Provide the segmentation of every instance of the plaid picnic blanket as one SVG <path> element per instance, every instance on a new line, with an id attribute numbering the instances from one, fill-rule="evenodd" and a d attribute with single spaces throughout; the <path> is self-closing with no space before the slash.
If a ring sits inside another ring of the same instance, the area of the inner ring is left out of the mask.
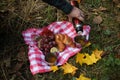
<path id="1" fill-rule="evenodd" d="M 24 38 L 25 42 L 28 46 L 28 56 L 30 63 L 30 69 L 33 75 L 39 73 L 43 73 L 51 71 L 51 66 L 48 65 L 45 60 L 45 56 L 43 55 L 42 50 L 41 52 L 37 46 L 37 42 L 34 39 L 35 37 L 40 35 L 40 34 L 44 28 L 30 28 L 22 32 L 22 34 Z M 65 34 L 66 34 L 73 39 L 75 39 L 73 38 L 77 35 L 72 23 L 66 21 L 63 21 L 59 22 L 54 22 L 51 24 L 47 26 L 44 27 L 46 27 L 50 30 L 54 32 L 54 34 L 60 33 Z M 59 66 L 62 65 L 67 62 L 68 59 L 72 56 L 79 52 L 81 49 L 81 47 L 77 47 L 73 48 L 68 46 L 69 47 L 66 47 L 64 51 L 59 53 L 58 57 L 57 55 L 58 63 L 55 65 Z M 83 29 L 83 35 L 89 35 L 90 29 L 90 27 L 88 26 L 84 26 Z"/>

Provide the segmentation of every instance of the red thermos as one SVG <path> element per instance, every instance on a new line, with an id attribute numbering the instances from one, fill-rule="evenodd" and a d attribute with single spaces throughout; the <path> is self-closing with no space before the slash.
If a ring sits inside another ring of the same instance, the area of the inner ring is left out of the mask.
<path id="1" fill-rule="evenodd" d="M 84 31 L 83 33 L 83 26 L 85 26 L 85 24 L 83 22 L 76 18 L 73 18 L 72 21 L 75 29 L 77 33 L 77 36 L 74 38 L 75 42 L 80 43 L 82 45 L 80 46 L 85 46 L 88 42 L 88 37 L 87 39 L 86 35 L 83 35 Z M 71 3 L 71 5 L 76 7 L 79 8 L 79 4 L 78 1 L 72 0 Z"/>
<path id="2" fill-rule="evenodd" d="M 82 31 L 83 33 L 83 24 L 84 26 L 83 22 L 76 18 L 73 18 L 72 21 L 74 26 L 77 33 L 80 34 Z M 79 8 L 79 6 L 78 1 L 76 1 L 72 0 L 71 3 L 71 5 L 76 7 Z"/>

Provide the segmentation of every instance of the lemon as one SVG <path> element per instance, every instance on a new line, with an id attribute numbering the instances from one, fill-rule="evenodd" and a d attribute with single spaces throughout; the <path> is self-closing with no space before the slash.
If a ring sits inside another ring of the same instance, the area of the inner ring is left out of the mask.
<path id="1" fill-rule="evenodd" d="M 52 47 L 50 50 L 51 53 L 55 53 L 59 51 L 58 50 L 56 47 Z"/>

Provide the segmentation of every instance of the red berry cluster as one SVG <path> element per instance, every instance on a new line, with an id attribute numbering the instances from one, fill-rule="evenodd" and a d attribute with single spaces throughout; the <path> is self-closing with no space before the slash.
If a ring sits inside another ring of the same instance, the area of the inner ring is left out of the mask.
<path id="1" fill-rule="evenodd" d="M 39 46 L 40 44 L 40 50 L 45 54 L 50 53 L 50 49 L 53 47 L 56 47 L 57 45 L 55 41 L 55 36 L 52 31 L 51 31 L 46 28 L 42 31 L 41 36 L 41 40 L 39 40 L 40 42 Z"/>
<path id="2" fill-rule="evenodd" d="M 41 40 L 40 41 L 40 50 L 45 54 L 50 53 L 50 50 L 51 48 L 56 46 L 55 37 L 56 36 L 53 35 L 49 36 L 43 36 Z"/>

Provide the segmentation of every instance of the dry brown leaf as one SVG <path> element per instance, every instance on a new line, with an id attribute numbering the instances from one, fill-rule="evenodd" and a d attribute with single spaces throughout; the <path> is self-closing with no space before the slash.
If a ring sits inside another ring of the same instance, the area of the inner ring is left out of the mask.
<path id="1" fill-rule="evenodd" d="M 98 10 L 101 11 L 106 11 L 108 9 L 102 6 L 100 6 Z"/>
<path id="2" fill-rule="evenodd" d="M 92 9 L 93 12 L 98 12 L 100 10 L 96 9 Z"/>
<path id="3" fill-rule="evenodd" d="M 100 6 L 100 7 L 96 9 L 92 9 L 93 12 L 96 12 L 93 14 L 97 14 L 95 13 L 99 14 L 97 13 L 101 11 L 106 11 L 108 9 L 102 6 Z"/>
<path id="4" fill-rule="evenodd" d="M 94 16 L 93 23 L 97 24 L 101 24 L 103 20 L 101 16 L 96 16 L 95 18 Z"/>

